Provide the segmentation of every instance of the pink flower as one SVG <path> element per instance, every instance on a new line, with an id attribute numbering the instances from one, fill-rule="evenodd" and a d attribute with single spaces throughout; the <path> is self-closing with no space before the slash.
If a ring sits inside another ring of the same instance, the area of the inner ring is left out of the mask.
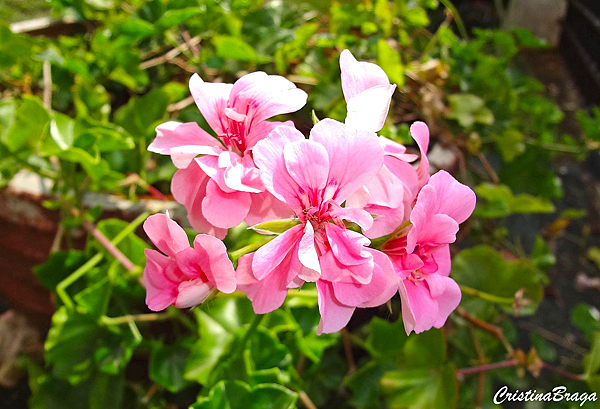
<path id="1" fill-rule="evenodd" d="M 410 216 L 411 225 L 407 233 L 387 243 L 383 250 L 389 256 L 399 277 L 399 288 L 402 304 L 402 314 L 407 335 L 414 330 L 416 334 L 434 327 L 439 328 L 444 325 L 449 315 L 459 304 L 461 297 L 460 287 L 449 276 L 451 264 L 449 244 L 455 241 L 460 223 L 464 222 L 474 210 L 476 199 L 474 192 L 468 187 L 460 183 L 444 170 L 434 174 L 420 190 Z"/>
<path id="2" fill-rule="evenodd" d="M 267 313 L 279 307 L 283 302 L 289 288 L 297 288 L 307 281 L 316 282 L 321 316 L 319 332 L 334 332 L 346 325 L 356 307 L 364 307 L 383 303 L 393 295 L 396 280 L 386 255 L 366 247 L 371 242 L 362 235 L 346 228 L 342 220 L 352 221 L 366 229 L 372 225 L 373 219 L 365 210 L 340 207 L 348 196 L 375 176 L 383 164 L 383 151 L 374 133 L 349 127 L 329 118 L 315 124 L 308 141 L 295 128 L 283 126 L 272 131 L 268 138 L 258 143 L 254 150 L 254 159 L 261 172 L 262 181 L 269 192 L 294 210 L 301 223 L 286 231 L 255 252 L 240 258 L 237 272 L 239 289 L 248 295 L 256 313 Z"/>
<path id="3" fill-rule="evenodd" d="M 376 176 L 347 199 L 346 207 L 361 208 L 377 216 L 372 227 L 364 231 L 365 237 L 376 238 L 389 234 L 407 218 L 410 207 L 416 195 L 419 182 L 424 183 L 428 173 L 428 164 L 426 156 L 429 138 L 429 133 L 425 124 L 417 121 L 410 129 L 421 151 L 421 163 L 416 172 L 409 163 L 417 159 L 416 155 L 407 154 L 404 146 L 382 136 L 379 137 L 379 141 L 384 150 L 384 165 Z M 344 50 L 340 55 L 341 79 L 344 96 L 347 102 L 348 113 L 345 123 L 350 126 L 375 132 L 379 131 L 383 126 L 387 116 L 392 96 L 396 86 L 389 83 L 389 79 L 383 70 L 375 64 L 357 61 L 349 50 Z"/>
<path id="4" fill-rule="evenodd" d="M 340 56 L 341 79 L 344 97 L 347 103 L 347 116 L 344 122 L 353 127 L 374 132 L 381 130 L 387 117 L 392 95 L 397 85 L 391 83 L 382 68 L 372 63 L 357 61 L 349 50 L 343 50 Z"/>
<path id="5" fill-rule="evenodd" d="M 163 254 L 155 250 L 145 249 L 147 263 L 143 273 L 143 281 L 146 288 L 146 303 L 151 310 L 160 311 L 173 304 L 178 308 L 188 308 L 202 303 L 215 288 L 225 293 L 232 293 L 236 288 L 235 273 L 231 262 L 228 257 L 225 246 L 218 238 L 203 234 L 197 235 L 194 241 L 194 248 L 190 247 L 186 233 L 179 225 L 164 214 L 157 214 L 149 217 L 144 223 L 144 229 L 149 238 Z"/>
<path id="6" fill-rule="evenodd" d="M 233 227 L 245 220 L 251 225 L 270 219 L 291 216 L 290 210 L 280 204 L 265 190 L 253 161 L 251 151 L 257 142 L 265 137 L 278 126 L 292 123 L 272 122 L 266 120 L 276 115 L 294 112 L 306 104 L 307 94 L 285 78 L 278 76 L 270 76 L 260 71 L 243 76 L 233 84 L 206 83 L 195 73 L 190 80 L 190 90 L 202 114 L 217 136 L 213 137 L 195 123 L 168 122 L 157 127 L 157 136 L 148 149 L 153 152 L 171 155 L 174 163 L 179 169 L 172 182 L 172 191 L 175 199 L 186 207 L 192 226 L 200 231 L 209 233 L 223 238 L 228 228 Z"/>

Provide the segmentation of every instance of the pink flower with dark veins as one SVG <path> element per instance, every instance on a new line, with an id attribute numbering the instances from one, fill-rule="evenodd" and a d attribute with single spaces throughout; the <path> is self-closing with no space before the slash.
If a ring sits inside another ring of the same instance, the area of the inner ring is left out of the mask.
<path id="1" fill-rule="evenodd" d="M 179 308 L 187 308 L 200 304 L 216 289 L 225 293 L 230 293 L 236 290 L 236 282 L 233 266 L 227 255 L 226 248 L 222 241 L 212 236 L 204 234 L 197 235 L 194 241 L 194 247 L 190 246 L 186 233 L 179 225 L 165 214 L 157 214 L 149 217 L 144 223 L 144 229 L 147 235 L 161 252 L 149 249 L 145 250 L 147 260 L 143 275 L 143 281 L 146 288 L 146 304 L 150 310 L 159 311 L 173 305 Z"/>
<path id="2" fill-rule="evenodd" d="M 334 332 L 345 327 L 356 307 L 377 306 L 387 301 L 396 291 L 397 281 L 388 258 L 383 254 L 367 247 L 371 242 L 361 234 L 346 228 L 344 220 L 354 222 L 367 230 L 372 224 L 373 218 L 364 210 L 341 207 L 349 195 L 376 175 L 383 163 L 383 150 L 374 133 L 350 127 L 329 118 L 315 124 L 307 141 L 295 128 L 283 126 L 274 130 L 267 139 L 259 142 L 254 149 L 254 159 L 261 172 L 262 181 L 269 192 L 292 208 L 301 223 L 284 232 L 255 252 L 242 257 L 239 261 L 237 273 L 239 289 L 248 295 L 256 313 L 267 313 L 279 307 L 283 302 L 289 288 L 297 288 L 305 282 L 316 282 L 321 319 L 318 332 Z"/>
<path id="3" fill-rule="evenodd" d="M 228 229 L 246 221 L 250 226 L 264 221 L 291 216 L 291 210 L 266 191 L 252 157 L 252 151 L 257 142 L 267 136 L 272 130 L 281 125 L 292 125 L 291 122 L 277 122 L 267 121 L 270 117 L 296 111 L 306 104 L 307 94 L 282 76 L 267 75 L 263 72 L 255 72 L 243 76 L 233 84 L 206 83 L 195 73 L 190 80 L 190 90 L 199 109 L 218 138 L 214 138 L 195 123 L 167 122 L 157 127 L 157 136 L 148 149 L 153 152 L 170 155 L 175 165 L 179 168 L 172 181 L 172 192 L 176 200 L 186 206 L 189 221 L 196 230 L 224 238 Z"/>
<path id="4" fill-rule="evenodd" d="M 475 208 L 476 196 L 470 188 L 460 183 L 445 171 L 440 171 L 432 176 L 420 190 L 410 214 L 410 226 L 396 238 L 384 244 L 383 250 L 391 260 L 399 279 L 399 288 L 402 304 L 402 316 L 407 334 L 414 330 L 416 334 L 434 327 L 439 328 L 444 325 L 449 315 L 459 304 L 461 297 L 461 292 L 457 283 L 449 277 L 451 264 L 449 244 L 454 242 L 461 223 L 469 217 Z"/>

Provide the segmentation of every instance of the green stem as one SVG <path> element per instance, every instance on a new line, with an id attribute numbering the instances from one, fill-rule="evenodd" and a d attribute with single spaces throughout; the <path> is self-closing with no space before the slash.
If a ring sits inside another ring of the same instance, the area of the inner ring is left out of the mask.
<path id="1" fill-rule="evenodd" d="M 56 290 L 57 294 L 63 303 L 65 305 L 69 308 L 73 308 L 74 304 L 66 289 L 72 284 L 84 275 L 101 261 L 103 257 L 102 252 L 95 255 L 84 264 L 63 280 L 57 285 Z M 135 231 L 140 224 L 151 214 L 147 212 L 145 212 L 140 215 L 121 231 L 115 237 L 111 242 L 115 246 L 119 244 L 124 239 Z"/>
<path id="2" fill-rule="evenodd" d="M 132 322 L 149 322 L 165 320 L 172 318 L 175 315 L 171 312 L 166 312 L 162 313 L 153 313 L 143 314 L 127 315 L 116 317 L 101 316 L 101 322 L 106 325 L 119 325 L 128 324 Z"/>
<path id="3" fill-rule="evenodd" d="M 229 255 L 233 263 L 241 257 L 246 254 L 250 253 L 258 249 L 267 243 L 275 238 L 275 236 L 267 237 L 263 239 L 250 244 L 239 249 L 231 252 L 230 251 Z"/>
<path id="4" fill-rule="evenodd" d="M 495 296 L 495 295 L 480 291 L 464 285 L 459 285 L 462 292 L 469 295 L 474 296 L 486 301 L 497 304 L 504 305 L 514 305 L 514 299 L 512 298 Z"/>
<path id="5" fill-rule="evenodd" d="M 455 21 L 459 31 L 463 40 L 467 40 L 468 38 L 468 34 L 461 17 L 460 16 L 456 8 L 450 0 L 440 0 L 440 1 L 451 13 Z"/>

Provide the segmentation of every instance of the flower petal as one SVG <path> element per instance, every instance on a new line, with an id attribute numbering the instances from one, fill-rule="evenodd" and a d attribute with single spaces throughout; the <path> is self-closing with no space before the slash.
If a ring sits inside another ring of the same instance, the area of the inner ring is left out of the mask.
<path id="1" fill-rule="evenodd" d="M 363 92 L 373 87 L 380 86 L 390 86 L 389 80 L 382 68 L 375 64 L 366 62 L 358 62 L 349 50 L 343 50 L 340 56 L 341 80 L 344 97 L 346 101 Z"/>
<path id="2" fill-rule="evenodd" d="M 226 293 L 231 293 L 235 291 L 236 285 L 235 272 L 231 261 L 228 256 L 226 247 L 222 241 L 212 236 L 204 234 L 198 234 L 194 241 L 194 249 L 199 254 L 202 261 L 202 270 L 209 282 L 213 285 L 220 291 Z"/>
<path id="3" fill-rule="evenodd" d="M 449 216 L 459 224 L 465 221 L 472 213 L 476 204 L 476 195 L 469 187 L 459 182 L 447 172 L 442 170 L 433 175 L 427 183 L 435 188 L 437 197 L 437 206 L 434 212 L 445 214 Z"/>
<path id="4" fill-rule="evenodd" d="M 257 280 L 261 280 L 283 262 L 283 261 L 292 251 L 297 242 L 301 240 L 303 229 L 303 225 L 297 225 L 281 234 L 257 250 L 253 258 L 252 270 Z"/>
<path id="5" fill-rule="evenodd" d="M 252 226 L 269 221 L 275 220 L 292 218 L 294 215 L 294 211 L 286 204 L 275 198 L 272 194 L 267 191 L 251 195 L 252 203 L 248 214 L 245 220 L 248 225 Z"/>
<path id="6" fill-rule="evenodd" d="M 303 235 L 299 243 L 298 256 L 299 261 L 301 262 L 303 266 L 320 274 L 321 272 L 317 251 L 315 245 L 315 241 L 314 232 L 311 222 L 305 224 L 305 226 Z"/>
<path id="7" fill-rule="evenodd" d="M 199 109 L 207 122 L 214 131 L 219 135 L 225 134 L 226 130 L 222 123 L 226 120 L 224 112 L 230 93 L 233 87 L 233 84 L 217 83 L 208 83 L 203 81 L 198 74 L 194 74 L 190 79 L 189 86 L 191 93 Z"/>
<path id="8" fill-rule="evenodd" d="M 344 122 L 349 126 L 373 132 L 379 132 L 383 127 L 387 117 L 393 93 L 397 86 L 388 84 L 386 85 L 381 85 L 370 88 L 347 100 L 347 115 Z"/>
<path id="9" fill-rule="evenodd" d="M 430 136 L 428 127 L 424 122 L 418 121 L 412 124 L 410 128 L 410 133 L 420 149 L 421 157 L 417 170 L 418 179 L 421 185 L 427 183 L 429 176 L 429 162 L 427 158 L 427 154 Z"/>
<path id="10" fill-rule="evenodd" d="M 234 191 L 230 193 L 225 192 L 211 179 L 206 186 L 206 196 L 202 202 L 202 213 L 208 222 L 219 228 L 230 228 L 239 225 L 247 216 L 251 203 L 251 193 Z"/>
<path id="11" fill-rule="evenodd" d="M 296 196 L 303 200 L 306 207 L 319 203 L 320 199 L 320 194 L 327 182 L 330 164 L 327 151 L 321 144 L 308 140 L 299 140 L 285 145 L 283 152 L 286 168 L 289 174 L 299 186 Z"/>
<path id="12" fill-rule="evenodd" d="M 370 253 L 365 249 L 370 244 L 370 240 L 365 237 L 361 234 L 353 231 L 341 228 L 333 224 L 328 223 L 325 228 L 329 244 L 337 260 L 344 265 L 358 265 L 369 261 L 372 257 Z"/>
<path id="13" fill-rule="evenodd" d="M 333 288 L 332 283 L 324 280 L 319 280 L 317 283 L 318 302 L 321 319 L 318 325 L 317 331 L 317 335 L 324 333 L 331 333 L 339 331 L 346 326 L 352 316 L 355 308 L 344 305 L 336 299 Z"/>
<path id="14" fill-rule="evenodd" d="M 286 144 L 291 142 L 303 140 L 304 136 L 299 131 L 294 128 L 286 126 L 280 126 L 273 130 L 266 139 L 259 141 L 253 149 L 254 162 L 261 171 L 261 179 L 267 190 L 278 199 L 295 209 L 301 209 L 301 202 L 297 199 L 298 186 L 297 182 L 289 175 L 285 163 L 283 151 Z"/>
<path id="15" fill-rule="evenodd" d="M 331 119 L 325 119 L 318 122 L 311 130 L 310 140 L 320 143 L 325 147 L 328 153 L 330 167 L 327 187 L 322 200 L 333 199 L 340 204 L 378 173 L 383 163 L 383 149 L 379 143 L 375 134 L 371 132 L 351 128 L 341 123 Z"/>
<path id="16" fill-rule="evenodd" d="M 149 217 L 146 220 L 143 225 L 144 230 L 155 246 L 165 254 L 174 258 L 178 252 L 190 247 L 186 233 L 176 222 L 170 219 L 168 215 L 164 214 L 156 214 Z"/>
<path id="17" fill-rule="evenodd" d="M 173 281 L 165 272 L 167 269 L 176 270 L 176 261 L 162 255 L 157 250 L 145 249 L 146 261 L 146 265 L 143 272 L 143 282 L 146 289 L 146 303 L 149 309 L 153 311 L 160 311 L 175 303 L 177 292 L 178 281 Z"/>
<path id="18" fill-rule="evenodd" d="M 178 294 L 174 305 L 178 308 L 189 308 L 201 304 L 210 294 L 214 288 L 210 283 L 206 282 L 199 278 L 194 280 L 189 280 L 181 282 L 178 287 Z"/>

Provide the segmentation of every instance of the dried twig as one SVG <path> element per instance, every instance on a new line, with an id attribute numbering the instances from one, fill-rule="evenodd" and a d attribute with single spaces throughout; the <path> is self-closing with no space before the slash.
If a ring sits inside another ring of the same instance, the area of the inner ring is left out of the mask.
<path id="1" fill-rule="evenodd" d="M 140 68 L 145 69 L 168 62 L 172 60 L 176 57 L 182 52 L 189 49 L 191 46 L 195 46 L 201 42 L 201 36 L 197 36 L 171 50 L 162 56 L 158 57 L 145 61 L 140 64 Z"/>
<path id="2" fill-rule="evenodd" d="M 51 63 L 48 61 L 44 61 L 43 66 L 43 103 L 45 108 L 49 110 L 51 109 L 52 95 L 52 84 L 51 67 Z"/>
<path id="3" fill-rule="evenodd" d="M 300 401 L 302 402 L 307 409 L 318 409 L 317 407 L 308 396 L 304 391 L 300 391 L 298 396 L 299 396 Z"/>
<path id="4" fill-rule="evenodd" d="M 134 263 L 132 262 L 115 246 L 94 224 L 87 220 L 83 220 L 83 226 L 91 235 L 95 237 L 102 246 L 114 257 L 119 261 L 124 268 L 131 272 L 137 271 L 138 269 Z"/>
<path id="5" fill-rule="evenodd" d="M 179 111 L 194 103 L 194 99 L 192 96 L 188 96 L 188 97 L 176 103 L 171 104 L 167 107 L 167 111 L 170 112 L 174 112 Z"/>

